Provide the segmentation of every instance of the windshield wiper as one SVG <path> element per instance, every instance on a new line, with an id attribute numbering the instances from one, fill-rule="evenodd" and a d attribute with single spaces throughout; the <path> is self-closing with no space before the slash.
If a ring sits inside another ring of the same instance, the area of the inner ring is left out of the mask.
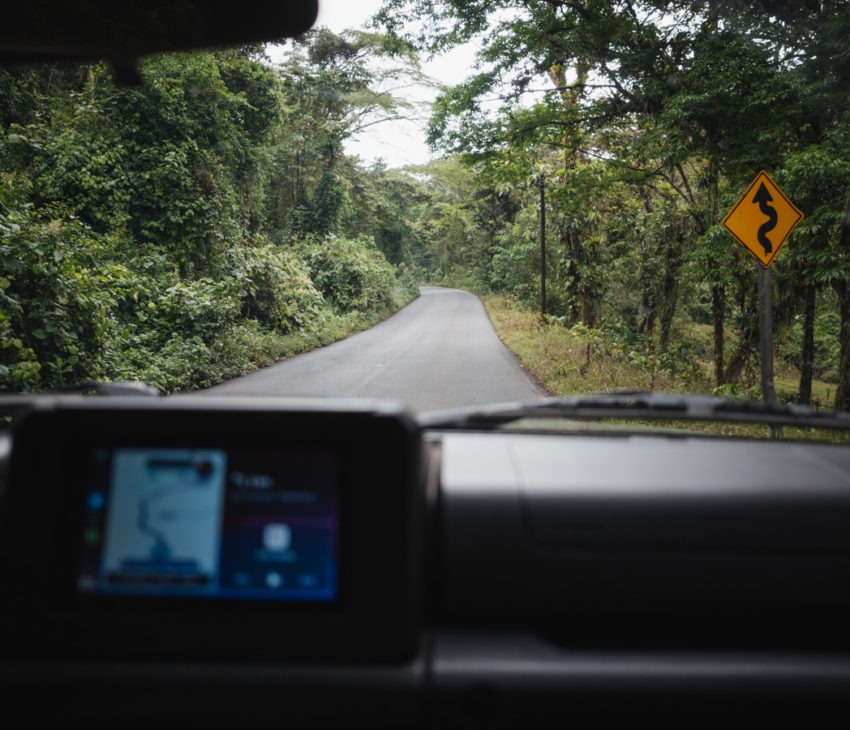
<path id="1" fill-rule="evenodd" d="M 537 401 L 498 404 L 490 406 L 421 414 L 418 419 L 421 426 L 428 429 L 494 429 L 527 419 L 631 419 L 703 421 L 758 424 L 779 428 L 786 426 L 850 430 L 850 413 L 818 411 L 809 407 L 793 404 L 773 406 L 753 401 L 735 401 L 724 398 L 694 394 L 681 394 L 634 391 L 614 391 L 616 392 L 547 398 Z"/>

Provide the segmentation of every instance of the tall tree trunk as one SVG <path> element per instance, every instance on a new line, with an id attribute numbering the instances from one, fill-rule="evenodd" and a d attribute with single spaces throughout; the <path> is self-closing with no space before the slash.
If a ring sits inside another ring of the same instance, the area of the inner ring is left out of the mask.
<path id="1" fill-rule="evenodd" d="M 641 302 L 642 316 L 638 326 L 639 333 L 652 337 L 654 333 L 655 320 L 657 312 L 655 293 L 653 289 L 649 262 L 650 254 L 645 237 L 641 237 L 640 246 L 640 257 L 639 286 L 641 294 Z M 651 200 L 648 190 L 642 187 L 641 192 L 644 210 L 647 215 L 652 214 Z"/>
<path id="2" fill-rule="evenodd" d="M 650 278 L 646 262 L 644 257 L 641 264 L 641 268 L 639 278 L 639 284 L 641 292 L 641 306 L 643 313 L 638 329 L 640 333 L 652 337 L 654 333 L 656 310 Z M 645 256 L 646 251 L 644 247 L 641 253 Z"/>
<path id="3" fill-rule="evenodd" d="M 739 305 L 738 326 L 738 343 L 724 373 L 724 383 L 737 383 L 752 361 L 759 347 L 759 307 L 756 285 L 745 278 L 740 278 L 738 284 Z"/>
<path id="4" fill-rule="evenodd" d="M 592 328 L 596 326 L 596 304 L 589 286 L 585 283 L 582 289 L 582 320 L 587 326 Z"/>
<path id="5" fill-rule="evenodd" d="M 838 383 L 835 401 L 835 409 L 843 411 L 850 411 L 850 282 L 845 281 L 840 283 L 836 288 L 839 298 L 839 308 L 841 321 L 840 336 L 840 353 Z"/>
<path id="6" fill-rule="evenodd" d="M 811 401 L 814 358 L 814 329 L 816 294 L 816 288 L 810 284 L 805 289 L 804 333 L 801 357 L 801 366 L 798 402 L 805 405 L 810 405 Z"/>
<path id="7" fill-rule="evenodd" d="M 724 336 L 725 318 L 725 291 L 722 283 L 714 282 L 711 287 L 713 332 L 713 354 L 715 377 L 715 382 L 718 387 L 723 384 L 724 366 L 724 354 L 725 340 Z M 708 213 L 707 224 L 703 232 L 719 222 L 719 166 L 716 155 L 711 155 L 709 159 L 708 180 Z"/>
<path id="8" fill-rule="evenodd" d="M 560 231 L 562 241 L 569 254 L 569 261 L 565 276 L 566 304 L 568 319 L 571 326 L 579 322 L 583 315 L 580 292 L 582 280 L 579 260 L 580 250 L 577 234 L 569 227 Z"/>
<path id="9" fill-rule="evenodd" d="M 840 354 L 838 380 L 838 386 L 836 391 L 835 408 L 842 411 L 850 411 L 850 280 L 846 274 L 843 280 L 836 282 L 835 287 L 839 300 L 839 308 L 841 321 L 840 338 Z M 850 197 L 848 197 L 844 208 L 839 237 L 839 248 L 845 252 L 850 252 Z"/>
<path id="10" fill-rule="evenodd" d="M 669 344 L 670 335 L 678 297 L 678 288 L 679 274 L 683 261 L 682 251 L 683 247 L 683 241 L 677 237 L 667 248 L 665 259 L 665 268 L 662 292 L 662 306 L 660 316 L 660 344 L 662 351 L 666 351 Z"/>
<path id="11" fill-rule="evenodd" d="M 560 230 L 561 241 L 570 254 L 570 258 L 565 285 L 568 300 L 567 305 L 569 320 L 574 325 L 579 319 L 592 328 L 595 323 L 595 304 L 592 291 L 584 275 L 589 256 L 581 240 L 579 232 L 571 225 Z M 573 84 L 568 84 L 566 69 L 560 64 L 553 64 L 547 69 L 550 80 L 560 96 L 564 108 L 569 112 L 574 111 L 577 107 L 590 71 L 586 64 L 579 62 L 574 69 L 577 78 Z M 564 128 L 563 145 L 564 170 L 574 169 L 577 164 L 586 162 L 586 153 L 580 149 L 578 141 L 580 131 L 578 124 Z M 549 7 L 554 14 L 557 9 L 557 3 L 550 2 Z"/>
<path id="12" fill-rule="evenodd" d="M 714 334 L 713 341 L 713 355 L 716 385 L 719 386 L 723 384 L 724 368 L 724 336 L 725 314 L 725 292 L 722 285 L 713 285 L 711 289 L 712 299 L 712 314 Z"/>

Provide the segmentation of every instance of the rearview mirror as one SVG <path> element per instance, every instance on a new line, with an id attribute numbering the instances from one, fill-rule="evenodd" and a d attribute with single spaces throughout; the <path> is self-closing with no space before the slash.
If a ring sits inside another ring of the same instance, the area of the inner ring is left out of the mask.
<path id="1" fill-rule="evenodd" d="M 268 42 L 297 36 L 312 28 L 318 13 L 318 0 L 237 0 L 121 0 L 81 0 L 77 2 L 58 0 L 30 0 L 5 5 L 0 26 L 0 63 L 66 60 L 108 59 L 115 61 L 129 61 L 153 53 Z"/>

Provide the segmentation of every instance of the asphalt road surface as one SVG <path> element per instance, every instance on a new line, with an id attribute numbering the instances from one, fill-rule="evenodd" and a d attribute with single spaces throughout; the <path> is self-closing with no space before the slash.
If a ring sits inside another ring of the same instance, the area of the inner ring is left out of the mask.
<path id="1" fill-rule="evenodd" d="M 420 297 L 398 313 L 373 328 L 323 348 L 289 358 L 275 365 L 203 391 L 211 395 L 268 395 L 306 397 L 379 398 L 397 400 L 416 412 L 538 398 L 546 395 L 498 338 L 480 300 L 469 292 L 436 287 L 422 287 Z"/>

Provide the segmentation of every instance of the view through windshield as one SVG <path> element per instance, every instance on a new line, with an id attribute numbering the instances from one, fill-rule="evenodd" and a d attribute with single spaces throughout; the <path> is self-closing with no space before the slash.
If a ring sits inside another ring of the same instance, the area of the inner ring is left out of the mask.
<path id="1" fill-rule="evenodd" d="M 143 381 L 165 393 L 391 398 L 421 412 L 580 393 L 665 390 L 761 401 L 768 381 L 777 403 L 850 411 L 850 66 L 847 62 L 850 7 L 847 2 L 563 2 L 386 0 L 369 3 L 324 2 L 314 30 L 282 43 L 146 57 L 139 61 L 140 85 L 117 79 L 109 62 L 5 67 L 0 74 L 0 391 L 37 392 L 97 381 Z"/>

